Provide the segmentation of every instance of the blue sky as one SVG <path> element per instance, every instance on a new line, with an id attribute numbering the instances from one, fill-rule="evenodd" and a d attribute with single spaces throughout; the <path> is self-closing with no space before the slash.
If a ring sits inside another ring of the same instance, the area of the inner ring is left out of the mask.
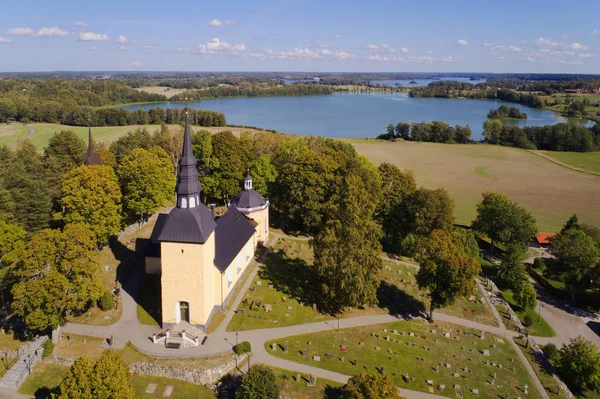
<path id="1" fill-rule="evenodd" d="M 600 7 L 598 1 L 539 1 L 535 0 L 505 1 L 465 1 L 335 0 L 321 1 L 299 0 L 135 1 L 124 0 L 82 1 L 22 1 L 5 1 L 0 10 L 0 71 L 106 70 L 175 71 L 267 71 L 478 72 L 529 72 L 600 73 Z"/>

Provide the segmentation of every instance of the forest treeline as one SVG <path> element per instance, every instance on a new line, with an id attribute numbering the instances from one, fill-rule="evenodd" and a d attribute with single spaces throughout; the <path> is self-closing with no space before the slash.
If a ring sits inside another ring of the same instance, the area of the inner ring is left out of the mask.
<path id="1" fill-rule="evenodd" d="M 499 119 L 491 119 L 485 121 L 483 125 L 484 129 L 483 134 L 484 142 L 492 144 L 497 144 L 528 149 L 534 149 L 555 151 L 592 152 L 600 149 L 600 126 L 596 123 L 593 128 L 588 128 L 568 123 L 560 123 L 555 125 L 535 126 L 527 126 L 522 128 L 518 126 L 504 126 Z"/>
<path id="2" fill-rule="evenodd" d="M 387 132 L 376 137 L 385 140 L 402 139 L 410 141 L 432 142 L 441 143 L 467 143 L 471 141 L 471 128 L 467 125 L 457 125 L 453 127 L 443 121 L 423 122 L 417 123 L 410 123 L 400 122 L 395 125 L 390 123 L 387 128 Z"/>
<path id="3" fill-rule="evenodd" d="M 509 107 L 505 105 L 501 105 L 498 109 L 491 109 L 486 116 L 490 119 L 503 119 L 507 118 L 520 119 L 527 120 L 527 114 L 521 111 L 516 107 Z"/>
<path id="4" fill-rule="evenodd" d="M 191 100 L 199 100 L 207 98 L 234 97 L 256 97 L 279 96 L 293 96 L 316 95 L 323 95 L 332 94 L 337 90 L 332 87 L 313 84 L 301 83 L 296 83 L 288 85 L 255 85 L 248 87 L 222 86 L 209 88 L 201 90 L 190 90 L 180 95 L 174 97 L 181 100 L 184 96 Z"/>

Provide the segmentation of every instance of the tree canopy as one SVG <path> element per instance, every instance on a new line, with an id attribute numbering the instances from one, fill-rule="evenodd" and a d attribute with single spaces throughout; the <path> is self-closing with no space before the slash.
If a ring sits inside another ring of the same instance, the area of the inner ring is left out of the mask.
<path id="1" fill-rule="evenodd" d="M 506 244 L 515 244 L 523 247 L 533 240 L 537 232 L 536 222 L 533 215 L 501 193 L 487 192 L 483 194 L 483 200 L 477 204 L 477 217 L 472 223 L 472 229 L 488 236 L 492 241 L 496 241 Z"/>
<path id="2" fill-rule="evenodd" d="M 600 354 L 595 344 L 580 336 L 574 339 L 571 339 L 570 343 L 563 346 L 560 351 L 559 366 L 559 371 L 561 376 L 570 388 L 579 392 L 586 389 L 596 391 L 600 388 Z"/>
<path id="3" fill-rule="evenodd" d="M 398 390 L 393 378 L 390 376 L 372 373 L 362 373 L 353 376 L 341 389 L 341 397 L 344 399 L 369 399 L 373 398 L 384 399 L 399 399 Z"/>
<path id="4" fill-rule="evenodd" d="M 17 260 L 17 258 L 26 238 L 26 232 L 22 227 L 10 224 L 0 219 L 0 268 L 2 268 Z"/>
<path id="5" fill-rule="evenodd" d="M 257 364 L 249 368 L 251 369 L 242 377 L 240 385 L 236 391 L 235 395 L 236 399 L 278 399 L 280 389 L 277 383 L 276 376 L 271 368 L 262 364 Z"/>
<path id="6" fill-rule="evenodd" d="M 459 295 L 469 295 L 475 288 L 474 278 L 480 271 L 480 264 L 474 259 L 465 254 L 463 250 L 455 244 L 450 234 L 441 230 L 434 230 L 424 244 L 419 258 L 420 268 L 416 276 L 417 283 L 420 287 L 429 289 L 431 301 L 429 315 L 430 320 L 433 320 L 433 310 L 453 303 Z"/>
<path id="7" fill-rule="evenodd" d="M 118 180 L 112 168 L 108 166 L 87 166 L 83 165 L 72 170 L 65 175 L 62 185 L 62 196 L 61 201 L 64 211 L 64 221 L 68 223 L 82 223 L 95 233 L 99 245 L 107 243 L 109 238 L 120 231 L 121 223 L 121 193 Z"/>
<path id="8" fill-rule="evenodd" d="M 82 311 L 90 302 L 99 299 L 104 290 L 103 284 L 99 279 L 100 270 L 96 248 L 96 236 L 84 224 L 67 224 L 63 231 L 46 229 L 39 232 L 26 244 L 21 257 L 10 272 L 17 283 L 12 288 L 13 300 L 12 307 L 16 315 L 22 318 L 31 330 L 42 331 L 48 327 L 55 328 L 62 323 L 68 313 Z"/>

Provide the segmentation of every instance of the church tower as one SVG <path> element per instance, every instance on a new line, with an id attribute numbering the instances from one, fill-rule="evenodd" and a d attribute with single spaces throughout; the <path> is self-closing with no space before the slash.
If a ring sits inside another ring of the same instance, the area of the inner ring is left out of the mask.
<path id="1" fill-rule="evenodd" d="M 84 165 L 90 166 L 91 165 L 100 165 L 102 164 L 101 159 L 99 154 L 95 151 L 93 142 L 92 137 L 91 127 L 89 127 L 88 149 L 86 154 L 84 157 Z"/>
<path id="2" fill-rule="evenodd" d="M 189 115 L 186 109 L 186 119 L 182 154 L 179 163 L 176 188 L 177 204 L 166 217 L 156 240 L 160 243 L 160 253 L 162 316 L 163 327 L 169 327 L 182 321 L 201 326 L 206 325 L 214 307 L 220 304 L 221 294 L 219 290 L 221 283 L 221 274 L 215 266 L 215 229 L 217 225 L 210 211 L 200 201 L 199 195 L 202 188 L 199 181 L 196 166 L 197 161 L 193 154 L 189 125 Z"/>
<path id="3" fill-rule="evenodd" d="M 253 189 L 252 178 L 249 173 L 244 180 L 244 190 L 239 193 L 232 201 L 231 204 L 237 208 L 240 212 L 256 222 L 256 228 L 255 226 L 258 241 L 265 242 L 268 240 L 269 230 L 269 201 L 261 196 L 260 194 Z"/>

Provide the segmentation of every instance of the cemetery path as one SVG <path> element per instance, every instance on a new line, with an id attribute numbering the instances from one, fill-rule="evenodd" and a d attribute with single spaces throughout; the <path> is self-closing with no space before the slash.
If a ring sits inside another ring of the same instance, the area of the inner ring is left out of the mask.
<path id="1" fill-rule="evenodd" d="M 487 295 L 486 289 L 481 282 L 477 279 L 475 279 L 477 285 L 484 298 L 486 298 L 486 300 L 500 327 L 505 327 L 503 320 L 498 311 L 492 302 L 492 300 L 488 294 Z"/>

